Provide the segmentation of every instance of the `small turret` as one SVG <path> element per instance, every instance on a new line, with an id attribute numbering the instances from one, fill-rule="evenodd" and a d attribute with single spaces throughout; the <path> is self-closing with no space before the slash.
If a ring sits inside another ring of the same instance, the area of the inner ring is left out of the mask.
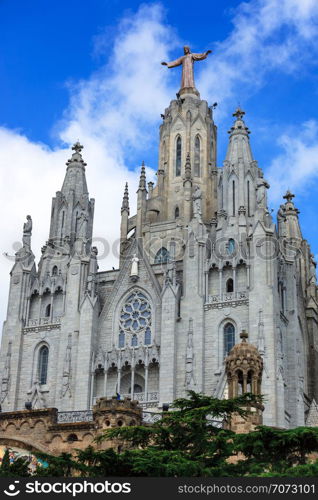
<path id="1" fill-rule="evenodd" d="M 248 342 L 248 333 L 244 330 L 240 333 L 241 343 L 236 344 L 231 350 L 225 360 L 225 369 L 227 375 L 229 398 L 231 398 L 248 393 L 255 395 L 261 395 L 261 387 L 263 367 L 263 360 L 257 348 Z M 257 426 L 262 424 L 262 412 L 264 408 L 261 404 L 254 404 L 250 415 L 245 419 L 236 414 L 232 416 L 230 424 L 230 429 L 236 432 L 242 433 L 249 432 Z"/>
<path id="2" fill-rule="evenodd" d="M 286 193 L 283 197 L 286 201 L 280 208 L 278 212 L 278 223 L 279 235 L 290 239 L 296 242 L 300 242 L 303 240 L 298 218 L 299 210 L 295 206 L 293 202 L 294 195 L 288 189 Z"/>

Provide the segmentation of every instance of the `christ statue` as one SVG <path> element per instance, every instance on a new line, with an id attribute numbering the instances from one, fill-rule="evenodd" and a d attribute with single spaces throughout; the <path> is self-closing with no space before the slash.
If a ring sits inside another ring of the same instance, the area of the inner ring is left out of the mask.
<path id="1" fill-rule="evenodd" d="M 194 61 L 201 60 L 205 59 L 211 51 L 211 49 L 203 53 L 191 53 L 189 46 L 184 46 L 184 55 L 177 59 L 173 61 L 169 62 L 163 62 L 160 64 L 165 65 L 169 68 L 176 67 L 182 65 L 182 73 L 181 86 L 180 90 L 186 88 L 195 88 L 193 67 Z"/>

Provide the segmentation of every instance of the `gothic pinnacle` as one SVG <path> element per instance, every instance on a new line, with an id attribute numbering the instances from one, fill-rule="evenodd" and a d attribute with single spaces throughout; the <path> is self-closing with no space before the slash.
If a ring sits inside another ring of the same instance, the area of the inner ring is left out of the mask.
<path id="1" fill-rule="evenodd" d="M 145 190 L 146 188 L 146 178 L 145 165 L 144 160 L 142 163 L 140 176 L 139 185 L 139 190 Z"/>
<path id="2" fill-rule="evenodd" d="M 187 180 L 191 179 L 191 166 L 190 157 L 190 153 L 188 152 L 186 157 L 185 170 L 185 179 Z"/>
<path id="3" fill-rule="evenodd" d="M 129 195 L 128 188 L 128 184 L 126 181 L 125 187 L 123 199 L 122 203 L 121 212 L 122 213 L 125 211 L 127 211 L 129 215 L 130 208 L 129 207 Z"/>

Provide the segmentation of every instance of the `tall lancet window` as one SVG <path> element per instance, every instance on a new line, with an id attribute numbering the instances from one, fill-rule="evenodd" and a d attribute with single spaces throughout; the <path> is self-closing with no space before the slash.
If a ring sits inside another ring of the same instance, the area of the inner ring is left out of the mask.
<path id="1" fill-rule="evenodd" d="M 182 147 L 182 143 L 181 138 L 182 137 L 178 136 L 176 142 L 176 166 L 175 170 L 176 176 L 180 176 L 181 174 L 181 163 Z"/>
<path id="2" fill-rule="evenodd" d="M 235 344 L 235 329 L 233 324 L 231 323 L 227 323 L 224 328 L 224 356 L 226 356 L 230 351 Z"/>
<path id="3" fill-rule="evenodd" d="M 250 182 L 248 179 L 247 184 L 247 207 L 248 217 L 252 216 L 251 215 L 250 206 Z"/>
<path id="4" fill-rule="evenodd" d="M 232 215 L 235 216 L 236 209 L 235 202 L 235 194 L 236 196 L 235 189 L 235 182 L 233 179 L 232 184 Z"/>
<path id="5" fill-rule="evenodd" d="M 38 362 L 38 377 L 39 381 L 42 385 L 47 383 L 48 360 L 49 351 L 47 346 L 42 346 L 40 349 L 39 353 Z"/>
<path id="6" fill-rule="evenodd" d="M 194 176 L 200 176 L 200 139 L 198 135 L 195 137 L 194 150 Z"/>

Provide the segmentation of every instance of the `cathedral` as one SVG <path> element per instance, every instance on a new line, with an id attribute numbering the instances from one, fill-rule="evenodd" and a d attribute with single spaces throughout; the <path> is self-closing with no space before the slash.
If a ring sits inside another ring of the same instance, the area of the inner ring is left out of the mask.
<path id="1" fill-rule="evenodd" d="M 318 299 L 315 264 L 308 242 L 303 238 L 293 194 L 289 191 L 284 195 L 275 222 L 267 207 L 267 194 L 269 187 L 262 170 L 253 156 L 244 111 L 239 108 L 234 112 L 226 155 L 222 167 L 217 167 L 217 129 L 213 117 L 213 106 L 202 100 L 193 80 L 193 62 L 207 57 L 208 53 L 192 55 L 188 46 L 183 57 L 165 65 L 169 67 L 183 65 L 182 87 L 163 113 L 159 133 L 157 181 L 147 183 L 145 165 L 141 165 L 136 214 L 130 212 L 128 184 L 124 190 L 121 211 L 119 268 L 99 272 L 97 248 L 92 243 L 95 200 L 89 197 L 83 148 L 79 142 L 74 144 L 61 189 L 53 196 L 48 240 L 42 248 L 40 262 L 36 264 L 31 244 L 32 218 L 28 215 L 23 228 L 22 246 L 16 254 L 11 276 L 6 320 L 3 328 L 0 364 L 1 388 L 0 400 L 2 413 L 26 409 L 57 408 L 59 412 L 90 410 L 100 397 L 138 400 L 143 409 L 156 412 L 191 390 L 222 398 L 229 397 L 225 359 L 244 331 L 262 359 L 263 369 L 261 392 L 264 396 L 264 425 L 290 428 L 306 424 L 308 415 L 318 400 Z M 247 374 L 244 391 L 252 383 Z"/>

